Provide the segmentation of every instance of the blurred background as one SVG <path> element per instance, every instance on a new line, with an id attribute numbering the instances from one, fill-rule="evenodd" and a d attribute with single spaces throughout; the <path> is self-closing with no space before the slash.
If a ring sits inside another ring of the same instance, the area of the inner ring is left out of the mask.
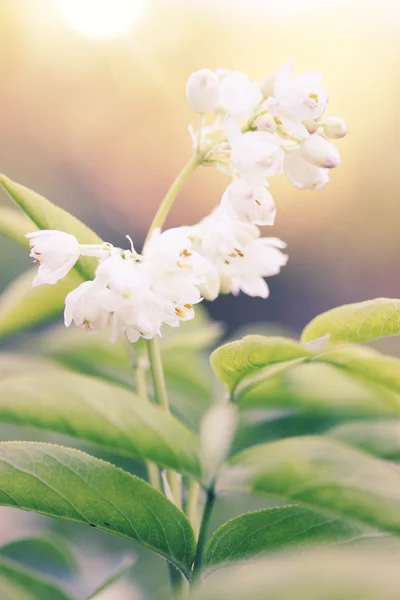
<path id="1" fill-rule="evenodd" d="M 330 101 L 329 115 L 340 115 L 349 123 L 349 136 L 338 142 L 343 164 L 331 174 L 331 181 L 322 191 L 298 191 L 283 177 L 271 181 L 271 189 L 279 210 L 275 227 L 266 233 L 287 240 L 290 260 L 280 276 L 270 279 L 271 295 L 268 300 L 224 297 L 207 306 L 213 317 L 226 323 L 230 332 L 247 323 L 265 321 L 297 333 L 316 314 L 339 304 L 383 296 L 400 297 L 400 279 L 396 274 L 400 252 L 398 150 L 400 83 L 400 0 L 137 0 L 0 0 L 0 170 L 16 181 L 30 187 L 81 218 L 107 240 L 117 245 L 125 244 L 125 234 L 130 234 L 139 248 L 158 204 L 172 181 L 192 152 L 188 126 L 195 118 L 185 102 L 185 82 L 192 71 L 205 67 L 239 69 L 258 81 L 288 60 L 293 60 L 295 71 L 322 70 Z M 132 545 L 81 527 L 57 522 L 53 527 L 80 550 L 85 575 L 71 587 L 85 594 L 130 551 Z M 171 214 L 167 225 L 191 224 L 202 218 L 218 203 L 228 181 L 212 169 L 199 169 L 182 193 Z M 161 580 L 167 582 L 163 563 L 149 553 L 140 554 L 132 582 L 98 600 L 128 600 L 153 596 Z M 11 534 L 27 534 L 49 528 L 49 520 L 2 508 L 0 516 L 0 541 L 3 545 Z M 25 251 L 1 239 L 0 290 L 31 265 Z M 223 506 L 224 519 L 239 508 Z M 2 438 L 14 438 L 9 427 Z M 11 201 L 1 194 L 0 203 L 7 204 Z M 246 509 L 258 506 L 247 501 Z"/>
<path id="2" fill-rule="evenodd" d="M 272 293 L 269 300 L 222 298 L 208 307 L 214 316 L 234 327 L 249 321 L 275 321 L 297 331 L 315 314 L 338 304 L 381 296 L 400 296 L 400 281 L 396 276 L 399 252 L 398 229 L 400 181 L 398 175 L 400 36 L 400 3 L 396 0 L 241 0 L 17 0 L 0 0 L 0 170 L 15 180 L 39 192 L 86 221 L 108 241 L 122 245 L 128 232 L 139 247 L 153 214 L 169 184 L 192 153 L 187 127 L 195 117 L 186 104 L 185 85 L 190 72 L 203 67 L 239 69 L 258 81 L 286 61 L 293 60 L 295 71 L 322 70 L 330 99 L 329 114 L 343 116 L 349 124 L 350 134 L 338 143 L 343 162 L 324 189 L 317 192 L 295 190 L 283 176 L 270 181 L 278 209 L 277 225 L 266 233 L 279 236 L 288 242 L 290 262 L 281 275 L 270 280 Z M 184 190 L 169 219 L 169 225 L 191 224 L 200 219 L 218 203 L 228 180 L 212 169 L 200 169 Z M 1 252 L 11 259 L 1 261 L 0 288 L 30 265 L 25 253 L 2 241 Z"/>

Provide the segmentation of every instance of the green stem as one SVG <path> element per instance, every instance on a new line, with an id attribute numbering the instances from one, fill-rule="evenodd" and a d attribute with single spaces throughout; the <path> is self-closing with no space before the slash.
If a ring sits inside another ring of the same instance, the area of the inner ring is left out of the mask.
<path id="1" fill-rule="evenodd" d="M 207 530 L 210 519 L 216 498 L 214 482 L 207 493 L 205 505 L 200 526 L 199 534 L 196 552 L 193 569 L 193 574 L 192 583 L 195 583 L 198 579 L 201 573 L 204 549 L 206 538 Z"/>
<path id="2" fill-rule="evenodd" d="M 147 345 L 151 371 L 154 388 L 154 394 L 156 403 L 163 407 L 166 411 L 170 412 L 166 385 L 164 375 L 160 347 L 157 337 L 152 339 L 147 341 Z"/>
<path id="3" fill-rule="evenodd" d="M 183 580 L 182 576 L 178 570 L 170 563 L 168 563 L 168 571 L 169 579 L 171 590 L 175 592 L 179 592 L 182 589 L 184 580 Z"/>
<path id="4" fill-rule="evenodd" d="M 144 401 L 149 402 L 149 399 L 147 389 L 147 358 L 145 354 L 141 354 L 138 358 L 136 373 L 136 386 L 139 397 Z M 146 461 L 149 482 L 156 490 L 161 491 L 159 473 L 157 465 L 149 461 Z"/>
<path id="5" fill-rule="evenodd" d="M 168 412 L 170 412 L 166 385 L 163 368 L 159 342 L 157 338 L 153 338 L 147 342 L 148 351 L 153 382 L 155 401 Z M 167 476 L 168 480 L 174 500 L 178 508 L 182 508 L 182 499 L 181 481 L 179 475 L 172 470 L 167 472 Z"/>
<path id="6" fill-rule="evenodd" d="M 167 193 L 164 197 L 154 217 L 146 237 L 145 243 L 149 240 L 152 233 L 155 228 L 161 228 L 164 223 L 173 204 L 181 189 L 200 163 L 202 158 L 196 153 L 188 162 L 182 170 L 177 176 Z"/>
<path id="7" fill-rule="evenodd" d="M 91 600 L 93 599 L 119 579 L 126 575 L 131 568 L 132 568 L 136 561 L 129 561 L 129 563 L 125 564 L 116 571 L 102 584 L 89 596 L 87 600 Z"/>
<path id="8" fill-rule="evenodd" d="M 199 518 L 199 501 L 201 488 L 199 482 L 194 480 L 190 485 L 188 495 L 186 506 L 186 512 L 187 516 L 190 521 L 197 537 L 200 525 Z"/>

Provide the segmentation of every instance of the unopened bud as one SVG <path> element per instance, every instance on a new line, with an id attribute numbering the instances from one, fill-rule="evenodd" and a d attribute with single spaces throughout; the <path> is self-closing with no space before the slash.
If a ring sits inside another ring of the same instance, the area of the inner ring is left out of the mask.
<path id="1" fill-rule="evenodd" d="M 324 132 L 326 136 L 330 138 L 335 139 L 343 138 L 348 132 L 348 128 L 346 122 L 340 117 L 328 117 L 324 124 Z"/>
<path id="2" fill-rule="evenodd" d="M 303 158 L 309 162 L 321 168 L 328 168 L 328 169 L 337 167 L 340 163 L 340 155 L 338 150 L 333 144 L 317 134 L 313 134 L 300 145 L 300 152 Z"/>
<path id="3" fill-rule="evenodd" d="M 274 86 L 276 77 L 276 73 L 267 76 L 262 82 L 260 86 L 260 90 L 264 98 L 272 97 L 274 94 Z"/>
<path id="4" fill-rule="evenodd" d="M 196 112 L 202 114 L 212 111 L 217 107 L 220 97 L 219 85 L 216 75 L 209 69 L 203 69 L 191 74 L 187 82 L 186 89 L 186 94 L 190 107 Z"/>
<path id="5" fill-rule="evenodd" d="M 302 122 L 306 128 L 308 132 L 308 133 L 313 134 L 317 132 L 318 128 L 318 124 L 313 120 L 306 120 Z"/>
<path id="6" fill-rule="evenodd" d="M 258 116 L 254 123 L 255 126 L 258 131 L 262 131 L 273 132 L 275 131 L 277 126 L 274 117 L 268 113 L 266 113 Z"/>

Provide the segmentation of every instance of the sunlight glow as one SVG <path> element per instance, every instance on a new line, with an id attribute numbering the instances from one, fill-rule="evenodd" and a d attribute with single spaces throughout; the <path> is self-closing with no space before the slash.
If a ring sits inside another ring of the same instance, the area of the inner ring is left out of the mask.
<path id="1" fill-rule="evenodd" d="M 143 15 L 145 0 L 57 0 L 61 13 L 71 28 L 83 35 L 87 37 L 98 38 L 102 39 L 122 37 L 128 35 L 134 26 L 139 23 Z"/>

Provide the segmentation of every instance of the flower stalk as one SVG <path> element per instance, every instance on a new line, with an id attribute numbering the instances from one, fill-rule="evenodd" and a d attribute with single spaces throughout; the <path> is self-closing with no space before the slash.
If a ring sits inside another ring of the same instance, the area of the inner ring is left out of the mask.
<path id="1" fill-rule="evenodd" d="M 201 521 L 195 557 L 193 571 L 192 584 L 197 582 L 201 574 L 203 560 L 204 548 L 206 540 L 207 530 L 216 499 L 215 487 L 215 483 L 213 482 L 207 492 L 206 500 Z"/>
<path id="2" fill-rule="evenodd" d="M 200 163 L 201 161 L 201 156 L 196 152 L 177 176 L 163 199 L 153 219 L 146 237 L 145 243 L 149 240 L 153 231 L 157 228 L 162 228 L 169 213 L 180 191 Z"/>

